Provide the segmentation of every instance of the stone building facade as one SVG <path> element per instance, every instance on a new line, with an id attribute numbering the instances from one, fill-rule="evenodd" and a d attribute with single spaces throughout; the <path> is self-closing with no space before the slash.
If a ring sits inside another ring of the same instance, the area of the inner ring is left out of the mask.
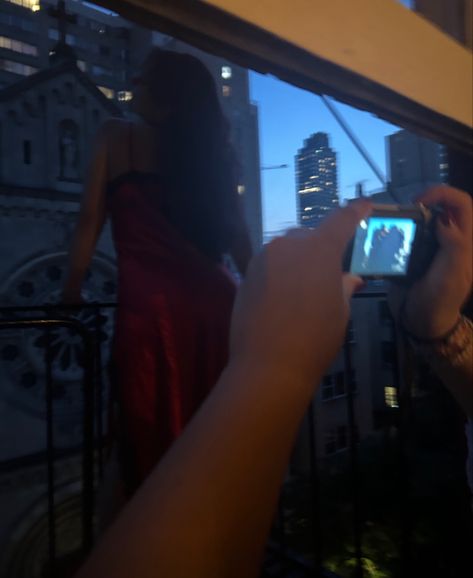
<path id="1" fill-rule="evenodd" d="M 72 230 L 79 211 L 84 176 L 96 131 L 104 118 L 121 115 L 120 111 L 71 60 L 63 60 L 7 88 L 0 93 L 0 305 L 10 307 L 32 306 L 58 302 Z M 0 576 L 40 576 L 45 534 L 31 531 L 35 524 L 45 524 L 44 496 L 46 491 L 44 466 L 37 458 L 44 452 L 46 439 L 44 393 L 45 389 L 44 333 L 36 331 L 9 331 L 0 331 L 0 509 L 2 513 L 0 536 Z M 76 497 L 81 457 L 77 453 L 82 437 L 82 350 L 77 335 L 60 330 L 52 332 L 54 394 L 54 443 L 59 452 L 67 452 L 67 458 L 57 460 L 57 482 L 63 487 L 58 500 L 76 525 L 79 508 Z M 110 229 L 106 227 L 100 239 L 85 282 L 84 297 L 100 301 L 115 301 L 115 265 Z M 101 317 L 100 337 L 107 346 L 113 323 L 112 311 Z M 25 556 L 17 555 L 25 548 L 37 551 L 24 567 Z M 87 326 L 96 323 L 89 313 L 80 313 L 80 318 Z M 62 551 L 67 551 L 70 545 L 65 543 Z M 65 533 L 71 530 L 66 522 Z"/>

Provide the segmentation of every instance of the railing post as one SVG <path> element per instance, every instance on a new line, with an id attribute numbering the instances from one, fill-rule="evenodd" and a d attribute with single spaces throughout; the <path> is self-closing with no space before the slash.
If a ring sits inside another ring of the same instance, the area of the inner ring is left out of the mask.
<path id="1" fill-rule="evenodd" d="M 103 397 L 104 393 L 103 389 L 102 370 L 101 339 L 101 310 L 99 306 L 94 306 L 94 313 L 95 339 L 95 367 L 96 401 L 97 431 L 96 431 L 98 442 L 98 474 L 100 481 L 103 477 Z"/>
<path id="2" fill-rule="evenodd" d="M 351 472 L 352 486 L 353 524 L 354 541 L 356 562 L 355 573 L 356 578 L 363 578 L 362 543 L 362 524 L 360 499 L 359 471 L 355 414 L 353 388 L 353 375 L 351 357 L 351 347 L 348 339 L 346 336 L 343 347 L 344 363 L 344 375 L 346 390 L 347 412 L 349 435 L 350 468 Z"/>
<path id="3" fill-rule="evenodd" d="M 319 503 L 319 497 L 320 485 L 317 461 L 317 444 L 316 429 L 315 406 L 314 399 L 312 399 L 309 409 L 308 417 L 309 435 L 309 465 L 310 471 L 311 493 L 312 516 L 313 530 L 314 557 L 315 577 L 318 578 L 322 575 L 322 542 L 321 521 Z"/>
<path id="4" fill-rule="evenodd" d="M 46 378 L 45 396 L 46 400 L 47 455 L 48 489 L 48 553 L 50 565 L 50 575 L 54 577 L 56 562 L 56 534 L 54 510 L 54 435 L 53 412 L 54 397 L 52 364 L 53 364 L 50 332 L 53 327 L 64 327 L 75 330 L 81 338 L 84 347 L 83 388 L 84 403 L 83 420 L 83 449 L 82 464 L 83 470 L 82 483 L 82 547 L 84 555 L 92 549 L 94 534 L 93 530 L 94 504 L 94 464 L 95 436 L 94 427 L 95 423 L 94 406 L 95 397 L 94 380 L 94 349 L 91 334 L 82 323 L 76 319 L 52 318 L 0 319 L 0 330 L 17 329 L 40 329 L 46 332 Z"/>
<path id="5" fill-rule="evenodd" d="M 83 415 L 83 493 L 82 497 L 83 503 L 82 513 L 83 543 L 83 550 L 86 555 L 92 549 L 94 533 L 93 529 L 94 511 L 94 419 L 94 400 L 95 396 L 94 383 L 94 350 L 91 336 L 85 329 L 82 334 L 84 347 L 84 360 L 83 383 L 84 402 Z"/>
<path id="6" fill-rule="evenodd" d="M 53 412 L 53 388 L 52 365 L 51 336 L 50 326 L 46 326 L 45 331 L 45 338 L 46 384 L 45 390 L 46 412 L 47 443 L 46 450 L 47 459 L 48 501 L 48 552 L 50 572 L 52 578 L 56 576 L 56 535 L 54 502 L 55 486 L 54 457 L 54 435 Z"/>

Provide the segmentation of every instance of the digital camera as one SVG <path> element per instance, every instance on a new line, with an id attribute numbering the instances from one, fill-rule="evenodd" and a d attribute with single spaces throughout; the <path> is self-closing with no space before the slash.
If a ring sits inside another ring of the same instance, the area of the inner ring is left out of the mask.
<path id="1" fill-rule="evenodd" d="M 366 279 L 388 279 L 409 284 L 421 277 L 427 270 L 437 250 L 437 244 L 435 230 L 436 212 L 428 209 L 422 205 L 379 205 L 374 205 L 374 209 L 370 217 L 360 222 L 353 239 L 346 253 L 344 263 L 344 270 Z"/>

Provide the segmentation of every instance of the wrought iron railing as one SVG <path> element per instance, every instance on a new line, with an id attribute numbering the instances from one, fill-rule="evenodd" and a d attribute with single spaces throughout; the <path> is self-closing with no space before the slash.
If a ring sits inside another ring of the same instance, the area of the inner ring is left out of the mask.
<path id="1" fill-rule="evenodd" d="M 44 391 L 46 442 L 46 450 L 27 455 L 0 462 L 0 471 L 5 472 L 28 468 L 38 464 L 45 464 L 47 471 L 46 495 L 47 505 L 47 557 L 45 565 L 49 576 L 57 576 L 58 557 L 55 512 L 57 507 L 55 496 L 57 488 L 55 470 L 56 460 L 68 455 L 80 456 L 81 465 L 81 558 L 91 550 L 94 539 L 94 499 L 97 483 L 103 475 L 103 452 L 104 386 L 102 366 L 103 322 L 104 312 L 116 307 L 113 303 L 60 306 L 49 305 L 26 307 L 0 307 L 0 332 L 12 335 L 35 331 L 40 332 L 40 337 L 33 341 L 40 344 L 43 351 Z M 80 341 L 74 344 L 82 374 L 81 380 L 82 384 L 82 417 L 80 427 L 82 434 L 82 443 L 65 449 L 56 447 L 54 431 L 56 390 L 60 380 L 54 374 L 53 365 L 58 363 L 58 356 L 63 355 L 70 360 L 72 353 L 57 345 L 64 337 L 64 332 Z M 22 432 L 12 432 L 13 436 L 21 437 Z M 9 571 L 2 567 L 0 575 Z M 8 566 L 8 562 L 4 560 L 4 565 Z"/>
<path id="2" fill-rule="evenodd" d="M 46 306 L 6 308 L 0 309 L 0 329 L 14 331 L 41 330 L 45 337 L 44 358 L 47 443 L 45 458 L 47 463 L 48 543 L 49 566 L 53 577 L 56 557 L 54 460 L 57 453 L 54 444 L 54 353 L 60 354 L 60 350 L 51 348 L 53 332 L 58 328 L 71 330 L 79 335 L 84 353 L 82 360 L 83 406 L 82 483 L 82 553 L 86 553 L 92 545 L 94 537 L 94 497 L 98 482 L 103 472 L 103 451 L 104 418 L 107 409 L 104 405 L 106 384 L 104 380 L 103 361 L 107 354 L 103 346 L 109 342 L 102 336 L 104 311 L 111 311 L 116 305 L 112 303 L 101 304 L 97 303 L 70 307 Z M 317 435 L 315 401 L 313 401 L 307 413 L 308 431 L 309 465 L 306 478 L 298 481 L 310 488 L 310 502 L 305 514 L 310 521 L 306 530 L 308 547 L 300 549 L 295 547 L 287 529 L 291 501 L 286 494 L 290 493 L 292 481 L 290 475 L 281 495 L 279 512 L 276 518 L 268 547 L 268 553 L 263 576 L 269 577 L 335 576 L 326 569 L 324 543 L 327 539 L 322 512 L 325 499 L 321 482 L 321 456 L 317 455 Z M 358 578 L 371 576 L 366 566 L 364 535 L 366 525 L 362 494 L 363 486 L 360 474 L 360 450 L 358 436 L 356 401 L 360 385 L 355 387 L 353 364 L 353 346 L 351 336 L 347 335 L 342 354 L 344 365 L 346 420 L 348 435 L 348 448 L 344 455 L 349 474 L 350 527 L 352 555 L 351 566 L 344 575 Z M 412 551 L 412 515 L 409 505 L 410 485 L 405 433 L 405 426 L 409 416 L 409 387 L 400 392 L 401 375 L 397 354 L 393 360 L 393 386 L 396 390 L 399 404 L 390 420 L 390 425 L 396 428 L 397 460 L 399 486 L 396 498 L 399 505 L 398 549 L 399 553 L 397 576 L 409 576 Z M 372 291 L 358 295 L 357 299 L 385 299 L 384 291 Z M 389 325 L 393 342 L 397 342 L 395 324 Z"/>
<path id="3" fill-rule="evenodd" d="M 27 317 L 19 319 L 0 319 L 0 331 L 38 329 L 44 332 L 46 341 L 45 352 L 45 392 L 46 414 L 46 453 L 47 477 L 48 527 L 48 555 L 49 567 L 53 576 L 56 557 L 56 526 L 54 517 L 55 505 L 55 451 L 53 422 L 54 418 L 53 403 L 53 377 L 52 366 L 53 360 L 51 346 L 51 330 L 55 328 L 64 328 L 72 330 L 81 337 L 83 352 L 83 429 L 82 466 L 82 550 L 84 554 L 91 549 L 93 542 L 94 482 L 94 399 L 95 394 L 94 373 L 94 356 L 93 341 L 89 332 L 82 323 L 75 319 L 56 318 L 52 317 L 47 318 L 35 317 Z"/>

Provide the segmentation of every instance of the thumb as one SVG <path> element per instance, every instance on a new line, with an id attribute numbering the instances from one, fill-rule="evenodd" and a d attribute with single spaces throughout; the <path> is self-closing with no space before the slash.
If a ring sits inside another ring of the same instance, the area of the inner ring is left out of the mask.
<path id="1" fill-rule="evenodd" d="M 344 294 L 348 302 L 354 293 L 360 290 L 365 284 L 362 278 L 348 273 L 343 275 L 343 279 L 342 279 Z"/>

